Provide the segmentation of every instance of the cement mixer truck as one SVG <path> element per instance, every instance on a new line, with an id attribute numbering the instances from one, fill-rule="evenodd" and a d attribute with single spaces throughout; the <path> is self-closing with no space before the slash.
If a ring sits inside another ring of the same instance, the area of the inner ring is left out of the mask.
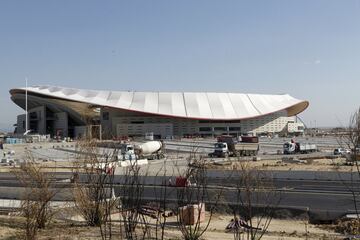
<path id="1" fill-rule="evenodd" d="M 148 141 L 148 142 L 137 144 L 134 146 L 136 157 L 137 155 L 138 159 L 143 159 L 145 158 L 149 160 L 157 159 L 161 159 L 164 158 L 164 145 L 162 141 Z"/>
<path id="2" fill-rule="evenodd" d="M 121 160 L 130 160 L 149 159 L 147 160 L 159 159 L 164 158 L 164 146 L 163 142 L 159 141 L 148 141 L 148 142 L 136 144 L 123 144 L 120 148 L 118 159 Z"/>

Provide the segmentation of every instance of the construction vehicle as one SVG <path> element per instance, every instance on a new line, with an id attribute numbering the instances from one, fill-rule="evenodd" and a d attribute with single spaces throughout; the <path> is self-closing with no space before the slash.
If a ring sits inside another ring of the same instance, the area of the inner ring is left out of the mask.
<path id="1" fill-rule="evenodd" d="M 120 150 L 118 154 L 118 160 L 122 161 L 129 160 L 136 160 L 135 150 L 134 149 L 134 145 L 132 144 L 121 144 L 119 150 Z"/>
<path id="2" fill-rule="evenodd" d="M 149 159 L 147 160 L 159 159 L 164 158 L 164 144 L 160 141 L 149 141 L 144 143 L 138 144 L 124 144 L 120 147 L 120 151 L 118 155 L 118 159 L 121 160 L 128 160 Z"/>
<path id="3" fill-rule="evenodd" d="M 147 158 L 149 160 L 157 159 L 161 159 L 165 157 L 164 154 L 164 145 L 162 141 L 149 141 L 147 142 L 133 146 L 135 147 L 135 153 L 138 158 L 141 159 Z"/>
<path id="4" fill-rule="evenodd" d="M 209 155 L 212 157 L 229 157 L 248 156 L 256 156 L 259 150 L 259 141 L 258 137 L 252 136 L 242 136 L 237 138 L 230 135 L 223 135 L 218 137 L 217 142 L 214 146 L 214 152 Z"/>
<path id="5" fill-rule="evenodd" d="M 307 153 L 316 152 L 317 150 L 317 146 L 314 144 L 304 143 L 300 143 L 296 142 L 293 140 L 292 140 L 289 142 L 284 143 L 283 148 L 283 153 L 286 154 L 296 154 L 298 153 L 303 154 Z"/>
<path id="6" fill-rule="evenodd" d="M 159 159 L 164 157 L 163 150 L 164 146 L 162 142 L 158 141 L 150 141 L 145 143 L 137 144 L 123 143 L 119 145 L 119 151 L 117 155 L 117 158 L 113 159 L 105 159 L 94 165 L 92 164 L 87 164 L 85 167 L 94 168 L 108 174 L 112 174 L 116 171 L 116 166 L 123 167 L 134 165 L 141 165 L 148 164 L 148 160 Z"/>

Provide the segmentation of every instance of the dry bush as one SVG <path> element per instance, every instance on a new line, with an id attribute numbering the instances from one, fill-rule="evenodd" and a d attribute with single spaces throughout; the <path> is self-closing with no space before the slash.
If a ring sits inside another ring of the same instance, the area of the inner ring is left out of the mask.
<path id="1" fill-rule="evenodd" d="M 349 126 L 344 130 L 346 130 L 344 134 L 340 135 L 339 141 L 340 145 L 341 145 L 351 150 L 351 154 L 347 155 L 347 161 L 349 161 L 352 166 L 352 168 L 350 172 L 351 176 L 349 181 L 342 181 L 347 191 L 351 193 L 355 211 L 356 217 L 357 225 L 360 226 L 360 217 L 359 219 L 360 214 L 358 202 L 360 197 L 360 183 L 359 185 L 360 177 L 360 134 L 360 107 L 350 118 Z"/>
<path id="2" fill-rule="evenodd" d="M 337 222 L 335 227 L 335 231 L 345 234 L 355 235 L 359 235 L 360 233 L 360 226 L 357 219 L 353 219 L 351 220 L 342 220 Z"/>
<path id="3" fill-rule="evenodd" d="M 177 216 L 178 228 L 185 240 L 195 240 L 200 239 L 202 235 L 206 232 L 211 222 L 214 211 L 218 205 L 220 199 L 222 195 L 222 190 L 208 188 L 208 183 L 206 163 L 204 158 L 197 156 L 196 149 L 190 153 L 190 157 L 188 159 L 188 166 L 184 172 L 179 176 L 181 176 L 189 181 L 187 186 L 181 187 L 177 187 L 177 207 L 176 211 L 178 212 Z M 200 204 L 196 215 L 194 212 L 195 220 L 193 225 L 188 225 L 179 210 L 181 208 L 189 206 L 194 204 Z M 202 204 L 208 201 L 207 210 L 208 208 L 207 215 L 203 223 L 200 220 L 202 213 Z"/>
<path id="4" fill-rule="evenodd" d="M 99 226 L 101 233 L 103 239 L 112 239 L 112 229 L 111 212 L 116 204 L 116 200 L 112 194 L 113 192 L 113 186 L 115 166 L 117 153 L 117 149 L 107 152 L 98 148 L 96 140 L 83 140 L 78 142 L 76 148 L 79 153 L 75 164 L 74 171 L 75 181 L 73 191 L 75 206 L 78 212 L 85 220 L 89 226 Z"/>
<path id="5" fill-rule="evenodd" d="M 105 214 L 105 207 L 103 203 L 97 200 L 95 195 L 94 197 L 93 193 L 94 191 L 89 188 L 77 185 L 74 189 L 74 198 L 76 203 L 76 207 L 78 211 L 85 220 L 88 226 L 98 226 L 103 223 Z"/>
<path id="6" fill-rule="evenodd" d="M 169 170 L 167 166 L 167 160 L 165 159 L 163 164 L 156 174 L 156 177 L 161 177 L 163 180 L 159 192 L 155 186 L 155 189 L 154 190 L 156 202 L 158 202 L 158 205 L 156 206 L 157 210 L 155 228 L 155 238 L 163 240 L 165 237 L 165 228 L 167 221 L 167 217 L 166 212 L 168 209 L 168 202 L 167 200 L 170 196 L 171 190 L 168 185 L 169 183 L 169 179 L 172 179 L 172 176 L 169 176 Z M 156 187 L 156 183 L 154 183 L 154 187 L 155 185 Z M 172 170 L 172 174 L 173 176 L 173 172 Z"/>
<path id="7" fill-rule="evenodd" d="M 35 239 L 37 234 L 38 229 L 44 229 L 53 217 L 55 212 L 50 206 L 50 201 L 54 198 L 55 194 L 61 190 L 60 188 L 54 188 L 52 180 L 52 174 L 44 172 L 40 165 L 36 163 L 33 157 L 28 153 L 25 162 L 21 165 L 19 169 L 14 169 L 13 172 L 21 183 L 25 188 L 25 193 L 21 202 L 21 211 L 25 218 L 24 239 Z"/>
<path id="8" fill-rule="evenodd" d="M 256 167 L 252 167 L 248 162 L 241 162 L 239 169 L 233 171 L 233 176 L 239 179 L 236 186 L 237 190 L 236 205 L 233 210 L 234 214 L 234 219 L 242 219 L 245 221 L 243 229 L 246 232 L 247 238 L 252 240 L 261 239 L 267 230 L 274 215 L 276 207 L 280 204 L 281 197 L 280 193 L 274 188 L 271 177 L 267 175 L 263 171 L 259 171 Z M 234 233 L 234 239 L 241 239 L 239 233 Z"/>
<path id="9" fill-rule="evenodd" d="M 136 160 L 130 161 L 130 165 L 125 168 L 125 172 L 122 177 L 123 184 L 120 188 L 120 194 L 119 198 L 120 200 L 118 208 L 120 211 L 120 217 L 122 221 L 123 226 L 120 226 L 120 230 L 126 239 L 141 239 L 150 238 L 151 233 L 149 227 L 146 217 L 141 213 L 141 207 L 143 203 L 143 198 L 144 184 L 141 172 L 141 167 L 138 165 Z M 135 230 L 140 229 L 140 233 Z"/>

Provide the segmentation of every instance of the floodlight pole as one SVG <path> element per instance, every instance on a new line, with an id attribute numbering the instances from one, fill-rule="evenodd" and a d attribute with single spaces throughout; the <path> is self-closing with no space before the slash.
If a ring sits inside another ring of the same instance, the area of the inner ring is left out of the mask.
<path id="1" fill-rule="evenodd" d="M 27 91 L 28 85 L 28 80 L 29 79 L 25 78 L 26 83 L 25 94 L 25 106 L 26 118 L 26 122 L 25 127 L 26 125 L 25 133 L 27 133 L 28 129 L 28 95 Z"/>
<path id="2" fill-rule="evenodd" d="M 102 126 L 100 123 L 99 128 L 99 138 L 101 142 L 102 140 Z"/>

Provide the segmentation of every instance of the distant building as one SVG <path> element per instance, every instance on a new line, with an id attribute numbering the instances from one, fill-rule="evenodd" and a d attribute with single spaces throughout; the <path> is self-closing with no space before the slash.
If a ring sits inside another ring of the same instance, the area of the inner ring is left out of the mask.
<path id="1" fill-rule="evenodd" d="M 291 134 L 303 134 L 305 130 L 305 126 L 304 123 L 300 122 L 296 122 L 293 120 L 294 121 L 289 121 L 288 124 L 287 128 L 287 132 Z"/>
<path id="2" fill-rule="evenodd" d="M 95 135 L 101 128 L 102 138 L 109 138 L 127 136 L 143 136 L 147 133 L 151 133 L 156 137 L 164 138 L 174 136 L 214 136 L 222 134 L 230 134 L 234 135 L 247 134 L 276 133 L 300 129 L 300 125 L 295 125 L 294 116 L 305 110 L 309 105 L 308 101 L 298 100 L 286 94 L 278 95 L 247 94 L 237 93 L 183 92 L 143 92 L 121 91 L 99 91 L 47 86 L 28 87 L 28 109 L 29 129 L 40 134 L 49 134 L 53 136 L 76 137 L 80 136 L 90 129 Z M 25 88 L 10 89 L 11 98 L 16 104 L 25 109 Z M 26 118 L 24 114 L 17 117 L 17 133 L 24 133 Z"/>

